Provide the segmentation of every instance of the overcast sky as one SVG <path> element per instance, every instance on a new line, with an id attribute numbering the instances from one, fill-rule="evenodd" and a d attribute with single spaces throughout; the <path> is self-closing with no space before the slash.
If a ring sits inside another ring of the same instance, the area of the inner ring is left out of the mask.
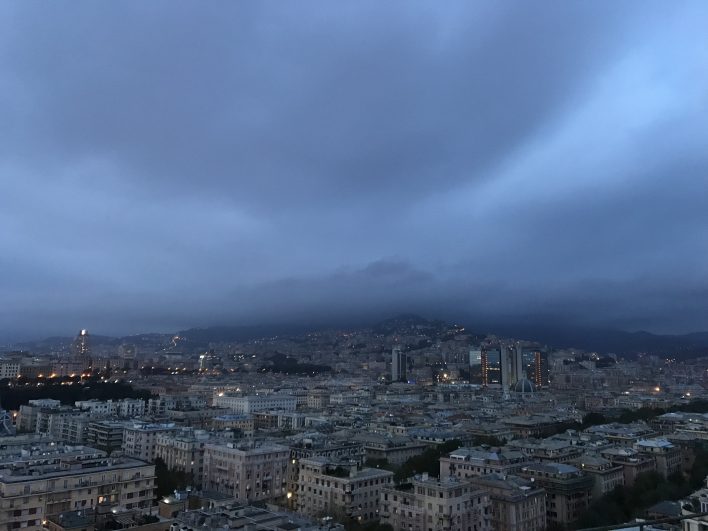
<path id="1" fill-rule="evenodd" d="M 704 1 L 452 2 L 298 0 L 290 2 L 80 2 L 11 2 L 0 4 L 0 339 L 74 334 L 80 327 L 107 334 L 178 329 L 191 326 L 365 319 L 406 311 L 451 319 L 544 319 L 617 328 L 676 332 L 708 329 L 708 3 Z"/>

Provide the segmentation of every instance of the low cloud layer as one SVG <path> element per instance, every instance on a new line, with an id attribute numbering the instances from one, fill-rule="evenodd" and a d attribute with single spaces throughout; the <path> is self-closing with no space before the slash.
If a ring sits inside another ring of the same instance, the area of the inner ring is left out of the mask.
<path id="1" fill-rule="evenodd" d="M 63 5 L 25 1 L 0 7 L 0 339 L 35 337 L 87 328 L 107 335 L 215 324 L 347 321 L 409 310 L 440 317 L 484 320 L 538 317 L 587 325 L 675 332 L 708 328 L 708 236 L 708 5 L 703 2 L 608 2 L 537 4 L 385 2 L 180 2 L 100 3 L 79 1 Z"/>

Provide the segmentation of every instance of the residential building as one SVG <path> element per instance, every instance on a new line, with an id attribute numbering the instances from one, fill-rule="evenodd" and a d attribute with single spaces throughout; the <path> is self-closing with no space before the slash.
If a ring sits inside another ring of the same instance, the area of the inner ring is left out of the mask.
<path id="1" fill-rule="evenodd" d="M 637 476 L 643 473 L 656 470 L 656 461 L 653 456 L 639 452 L 633 448 L 621 447 L 614 447 L 602 451 L 601 456 L 611 461 L 614 465 L 621 466 L 623 474 L 625 486 L 630 487 L 634 484 Z"/>
<path id="2" fill-rule="evenodd" d="M 197 487 L 201 486 L 203 474 L 204 448 L 205 443 L 210 439 L 210 434 L 203 430 L 197 430 L 185 428 L 178 431 L 171 431 L 159 433 L 156 438 L 155 457 L 163 460 L 169 470 L 180 471 L 188 475 L 192 484 Z"/>
<path id="3" fill-rule="evenodd" d="M 95 420 L 88 423 L 86 437 L 86 441 L 89 446 L 102 450 L 109 454 L 114 451 L 121 450 L 123 444 L 124 432 L 127 421 L 101 420 Z"/>
<path id="4" fill-rule="evenodd" d="M 81 409 L 90 411 L 92 416 L 101 417 L 111 417 L 132 418 L 144 416 L 146 409 L 146 404 L 144 400 L 127 398 L 122 400 L 112 401 L 114 400 L 101 401 L 95 399 L 75 402 L 75 406 Z"/>
<path id="5" fill-rule="evenodd" d="M 531 461 L 524 454 L 516 450 L 488 447 L 469 447 L 458 449 L 440 458 L 440 479 L 455 477 L 459 479 L 465 479 L 494 473 L 502 475 L 514 474 Z"/>
<path id="6" fill-rule="evenodd" d="M 431 478 L 424 474 L 413 478 L 411 482 L 396 486 L 387 486 L 382 489 L 381 498 L 381 522 L 392 526 L 395 531 L 448 531 L 454 529 L 480 531 L 491 531 L 491 505 L 488 491 L 473 483 L 452 477 L 442 480 Z"/>
<path id="7" fill-rule="evenodd" d="M 290 395 L 268 394 L 264 395 L 231 396 L 227 395 L 219 396 L 215 396 L 213 402 L 213 406 L 229 409 L 231 412 L 239 414 L 249 414 L 258 411 L 277 410 L 296 411 L 296 397 Z"/>
<path id="8" fill-rule="evenodd" d="M 365 460 L 380 461 L 386 461 L 389 465 L 399 466 L 412 457 L 422 454 L 428 446 L 427 444 L 404 436 L 391 436 L 368 433 L 363 433 L 354 437 L 355 441 L 363 445 Z"/>
<path id="9" fill-rule="evenodd" d="M 49 443 L 40 447 L 22 451 L 18 456 L 4 456 L 0 466 L 0 521 L 10 529 L 22 528 L 31 531 L 41 531 L 44 519 L 71 510 L 95 508 L 98 504 L 112 505 L 146 512 L 152 503 L 155 476 L 154 465 L 132 458 L 108 458 L 104 452 L 86 447 L 66 447 Z"/>
<path id="10" fill-rule="evenodd" d="M 0 379 L 15 379 L 20 375 L 21 365 L 21 361 L 18 359 L 6 359 L 0 359 Z"/>
<path id="11" fill-rule="evenodd" d="M 334 460 L 324 457 L 313 457 L 300 460 L 300 474 L 298 484 L 299 495 L 297 501 L 298 511 L 311 517 L 332 516 L 341 521 L 352 520 L 364 523 L 378 520 L 379 516 L 381 493 L 383 488 L 392 484 L 393 472 L 374 468 L 362 468 L 356 461 Z"/>
<path id="12" fill-rule="evenodd" d="M 236 414 L 225 414 L 223 415 L 218 415 L 211 420 L 211 425 L 215 430 L 234 429 L 240 430 L 245 437 L 252 437 L 254 432 L 254 423 L 253 419 L 250 415 Z"/>
<path id="13" fill-rule="evenodd" d="M 680 449 L 667 440 L 658 439 L 649 439 L 641 440 L 635 443 L 634 447 L 638 452 L 653 457 L 656 463 L 656 469 L 663 477 L 667 477 L 673 474 L 681 472 L 682 458 Z"/>
<path id="14" fill-rule="evenodd" d="M 286 495 L 286 474 L 287 464 L 290 457 L 290 449 L 284 446 L 265 444 L 259 446 L 253 443 L 239 445 L 232 442 L 224 443 L 210 442 L 204 444 L 203 488 L 231 496 L 233 499 L 250 503 L 255 501 L 277 499 Z"/>
<path id="15" fill-rule="evenodd" d="M 178 429 L 174 423 L 156 424 L 137 422 L 132 424 L 126 425 L 124 429 L 124 435 L 122 448 L 127 455 L 141 459 L 150 462 L 154 461 L 156 455 L 157 441 L 158 435 L 168 432 L 172 432 Z"/>
<path id="16" fill-rule="evenodd" d="M 575 460 L 572 464 L 578 467 L 594 480 L 594 484 L 592 490 L 592 500 L 598 499 L 614 490 L 616 487 L 624 485 L 624 475 L 622 466 L 614 463 L 607 459 L 599 456 L 588 455 L 584 455 Z"/>
<path id="17" fill-rule="evenodd" d="M 344 526 L 330 520 L 319 521 L 294 513 L 246 505 L 232 504 L 227 504 L 216 507 L 182 512 L 176 515 L 177 521 L 172 529 L 176 531 L 258 531 L 262 530 L 277 531 L 344 531 Z"/>
<path id="18" fill-rule="evenodd" d="M 27 404 L 20 405 L 18 416 L 16 422 L 18 432 L 41 433 L 46 431 L 37 431 L 38 417 L 40 411 L 45 410 L 53 410 L 61 408 L 61 401 L 52 399 L 36 399 L 34 400 L 29 400 Z"/>
<path id="19" fill-rule="evenodd" d="M 523 467 L 519 475 L 528 479 L 546 490 L 546 511 L 548 524 L 554 523 L 563 526 L 571 524 L 581 516 L 588 508 L 594 483 L 592 479 L 576 467 L 566 464 L 542 463 L 533 463 Z"/>
<path id="20" fill-rule="evenodd" d="M 546 491 L 536 483 L 518 476 L 493 473 L 473 478 L 469 480 L 475 485 L 487 491 L 491 505 L 491 530 L 496 531 L 544 531 L 547 527 L 546 504 Z"/>
<path id="21" fill-rule="evenodd" d="M 315 457 L 325 457 L 333 460 L 342 459 L 359 462 L 363 461 L 363 449 L 361 444 L 355 441 L 343 440 L 335 440 L 314 434 L 309 436 L 304 436 L 297 443 L 290 445 L 290 458 L 288 462 L 286 475 L 287 489 L 286 497 L 289 508 L 297 508 L 297 503 L 299 491 L 300 460 Z"/>

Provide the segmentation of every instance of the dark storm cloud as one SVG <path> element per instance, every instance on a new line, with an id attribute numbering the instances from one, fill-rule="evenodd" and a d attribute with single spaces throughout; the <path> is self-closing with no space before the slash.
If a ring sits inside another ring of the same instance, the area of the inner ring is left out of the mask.
<path id="1" fill-rule="evenodd" d="M 705 36 L 708 12 L 704 3 L 614 2 L 573 3 L 263 2 L 171 2 L 51 4 L 26 2 L 0 8 L 0 338 L 68 331 L 84 326 L 110 333 L 222 323 L 360 318 L 400 311 L 418 311 L 431 316 L 561 315 L 576 322 L 667 330 L 705 328 L 708 309 L 704 303 L 708 184 L 708 40 Z"/>

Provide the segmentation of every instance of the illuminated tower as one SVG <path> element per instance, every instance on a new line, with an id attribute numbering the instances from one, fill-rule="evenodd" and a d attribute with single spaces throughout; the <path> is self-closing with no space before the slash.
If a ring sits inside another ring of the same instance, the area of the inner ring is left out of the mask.
<path id="1" fill-rule="evenodd" d="M 91 371 L 93 365 L 91 355 L 90 341 L 88 332 L 83 328 L 72 344 L 72 353 L 75 363 L 81 368 L 81 372 L 87 371 Z"/>
<path id="2" fill-rule="evenodd" d="M 486 347 L 482 349 L 481 356 L 481 367 L 482 385 L 488 387 L 501 387 L 502 385 L 503 374 L 502 367 L 502 349 L 498 348 L 495 349 Z"/>

